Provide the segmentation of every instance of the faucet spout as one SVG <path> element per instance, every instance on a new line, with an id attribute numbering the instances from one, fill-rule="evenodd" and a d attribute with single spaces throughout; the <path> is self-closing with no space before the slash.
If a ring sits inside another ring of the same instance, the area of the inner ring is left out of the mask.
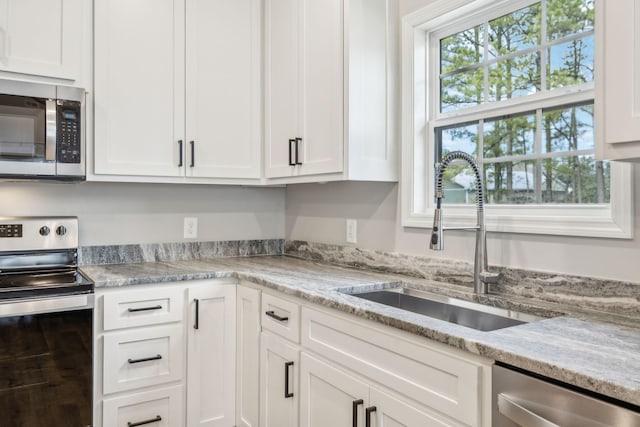
<path id="1" fill-rule="evenodd" d="M 434 214 L 434 220 L 430 243 L 430 249 L 435 250 L 444 250 L 444 244 L 443 239 L 445 230 L 450 229 L 472 229 L 476 231 L 476 241 L 474 263 L 474 293 L 488 293 L 488 284 L 493 283 L 498 283 L 500 279 L 499 273 L 491 273 L 488 269 L 486 242 L 486 231 L 484 217 L 484 190 L 482 180 L 478 166 L 474 158 L 470 155 L 461 151 L 455 151 L 446 155 L 442 160 L 438 168 L 436 179 L 436 206 Z M 453 161 L 458 159 L 465 161 L 473 170 L 475 178 L 477 213 L 477 222 L 475 226 L 465 227 L 447 227 L 443 226 L 443 219 L 441 201 L 443 197 L 443 178 L 445 170 Z"/>

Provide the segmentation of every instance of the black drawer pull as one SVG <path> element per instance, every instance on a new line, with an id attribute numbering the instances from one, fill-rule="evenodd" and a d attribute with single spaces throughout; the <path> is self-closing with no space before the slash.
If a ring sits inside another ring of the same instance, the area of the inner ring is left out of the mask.
<path id="1" fill-rule="evenodd" d="M 155 418 L 138 422 L 128 422 L 127 425 L 129 427 L 136 427 L 161 421 L 163 419 L 159 415 L 155 417 Z"/>
<path id="2" fill-rule="evenodd" d="M 377 408 L 376 406 L 372 406 L 365 409 L 365 427 L 371 427 L 371 414 L 372 412 L 376 412 Z"/>
<path id="3" fill-rule="evenodd" d="M 191 140 L 193 141 L 190 141 L 191 155 L 191 160 L 190 167 L 194 167 L 195 165 L 195 141 Z"/>
<path id="4" fill-rule="evenodd" d="M 289 376 L 289 371 L 290 371 L 289 367 L 293 366 L 295 362 L 291 361 L 285 363 L 285 388 L 284 395 L 285 399 L 288 398 L 292 397 L 295 395 L 293 393 L 289 391 L 289 381 L 290 383 Z"/>
<path id="5" fill-rule="evenodd" d="M 158 355 L 150 357 L 138 359 L 128 359 L 128 363 L 131 364 L 139 363 L 144 362 L 158 360 L 162 359 L 162 357 L 159 353 Z"/>
<path id="6" fill-rule="evenodd" d="M 198 330 L 199 328 L 199 299 L 194 299 L 195 309 L 195 313 L 194 326 L 193 326 L 195 330 Z"/>
<path id="7" fill-rule="evenodd" d="M 289 165 L 291 166 L 295 166 L 296 164 L 293 158 L 293 147 L 295 143 L 296 145 L 296 140 L 294 139 L 289 139 Z"/>
<path id="8" fill-rule="evenodd" d="M 357 427 L 358 421 L 358 406 L 362 405 L 365 402 L 361 399 L 357 399 L 359 400 L 354 400 L 352 403 L 352 427 Z"/>
<path id="9" fill-rule="evenodd" d="M 303 163 L 300 159 L 300 146 L 303 140 L 302 139 L 302 138 L 297 137 L 299 138 L 295 138 L 295 165 L 302 165 Z"/>
<path id="10" fill-rule="evenodd" d="M 276 320 L 282 322 L 287 321 L 290 319 L 287 317 L 283 317 L 279 316 L 272 310 L 268 311 L 266 311 L 265 314 L 270 317 L 275 319 Z"/>
<path id="11" fill-rule="evenodd" d="M 138 312 L 156 310 L 161 310 L 163 306 L 159 305 L 155 305 L 157 306 L 146 307 L 134 308 L 128 308 L 128 312 L 132 313 L 134 312 Z"/>
<path id="12" fill-rule="evenodd" d="M 183 140 L 179 140 L 178 142 L 179 148 L 179 160 L 178 167 L 182 167 L 183 165 Z"/>

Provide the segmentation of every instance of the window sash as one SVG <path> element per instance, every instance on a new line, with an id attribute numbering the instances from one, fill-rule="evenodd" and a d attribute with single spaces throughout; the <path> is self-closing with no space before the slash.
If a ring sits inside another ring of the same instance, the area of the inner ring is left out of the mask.
<path id="1" fill-rule="evenodd" d="M 558 106 L 559 94 L 563 96 L 560 104 L 572 104 L 594 99 L 594 82 L 537 93 L 531 96 L 503 101 L 490 106 L 481 106 L 439 115 L 436 120 L 427 120 L 434 108 L 432 88 L 427 85 L 434 77 L 430 55 L 434 53 L 429 47 L 430 34 L 434 31 L 453 27 L 450 23 L 457 23 L 460 32 L 467 29 L 471 20 L 484 14 L 494 16 L 502 10 L 508 12 L 536 2 L 531 0 L 437 0 L 426 7 L 402 18 L 402 174 L 401 197 L 402 226 L 407 227 L 431 228 L 433 219 L 433 142 L 434 128 L 484 118 L 490 113 L 493 117 Z M 618 238 L 633 238 L 633 178 L 631 164 L 614 162 L 611 166 L 611 202 L 605 205 L 486 205 L 486 219 L 488 230 L 501 232 Z M 475 221 L 476 214 L 474 206 L 454 206 L 446 207 L 445 222 L 451 225 L 467 225 Z M 465 16 L 466 24 L 458 20 Z M 490 14 L 485 10 L 492 8 Z"/>

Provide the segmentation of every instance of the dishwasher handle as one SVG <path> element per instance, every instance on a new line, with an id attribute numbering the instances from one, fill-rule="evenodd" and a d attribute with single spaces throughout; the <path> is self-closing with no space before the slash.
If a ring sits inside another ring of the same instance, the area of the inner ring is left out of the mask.
<path id="1" fill-rule="evenodd" d="M 527 409 L 507 395 L 501 392 L 498 396 L 498 412 L 521 427 L 560 427 L 560 426 L 542 417 Z"/>

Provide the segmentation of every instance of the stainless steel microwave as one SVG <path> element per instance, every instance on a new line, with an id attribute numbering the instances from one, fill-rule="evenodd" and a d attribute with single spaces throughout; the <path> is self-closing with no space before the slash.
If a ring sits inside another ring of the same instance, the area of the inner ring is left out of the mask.
<path id="1" fill-rule="evenodd" d="M 85 111 L 85 90 L 79 88 L 5 80 L 0 80 L 0 178 L 21 179 L 85 180 L 85 133 L 84 129 Z"/>

